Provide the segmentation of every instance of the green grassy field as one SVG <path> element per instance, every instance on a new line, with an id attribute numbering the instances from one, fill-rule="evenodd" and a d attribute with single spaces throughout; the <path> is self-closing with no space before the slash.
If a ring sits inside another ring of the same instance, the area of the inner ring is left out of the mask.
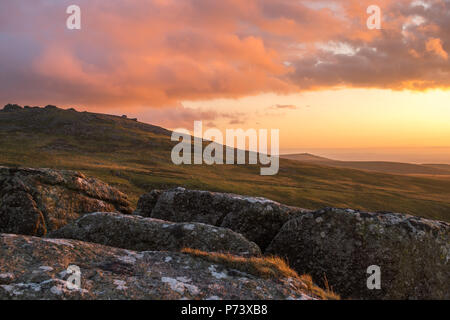
<path id="1" fill-rule="evenodd" d="M 281 159 L 279 175 L 263 177 L 259 175 L 259 166 L 195 165 L 174 166 L 170 160 L 170 153 L 174 143 L 170 141 L 170 132 L 161 128 L 118 117 L 50 108 L 46 109 L 28 109 L 11 112 L 0 112 L 0 165 L 15 166 L 44 167 L 77 170 L 110 183 L 129 195 L 135 205 L 140 195 L 154 188 L 166 188 L 177 186 L 266 197 L 286 204 L 315 209 L 327 206 L 344 207 L 375 211 L 388 211 L 401 212 L 436 219 L 450 221 L 450 178 L 420 177 L 371 172 Z"/>

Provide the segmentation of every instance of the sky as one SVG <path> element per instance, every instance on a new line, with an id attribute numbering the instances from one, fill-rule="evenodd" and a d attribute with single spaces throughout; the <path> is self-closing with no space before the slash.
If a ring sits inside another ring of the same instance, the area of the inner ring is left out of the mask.
<path id="1" fill-rule="evenodd" d="M 220 1 L 198 0 L 1 0 L 0 5 L 0 102 L 35 106 L 49 104 L 103 113 L 126 114 L 139 120 L 172 129 L 181 128 L 192 129 L 194 120 L 203 120 L 206 127 L 231 128 L 279 128 L 281 150 L 296 152 L 312 150 L 354 150 L 394 150 L 413 163 L 418 154 L 450 148 L 450 0 L 413 1 L 409 0 L 228 0 Z M 75 4 L 81 8 L 81 30 L 68 30 L 66 7 Z M 381 7 L 381 29 L 370 30 L 367 26 L 367 8 L 372 5 Z M 416 150 L 416 156 L 405 156 L 408 152 L 401 150 Z"/>

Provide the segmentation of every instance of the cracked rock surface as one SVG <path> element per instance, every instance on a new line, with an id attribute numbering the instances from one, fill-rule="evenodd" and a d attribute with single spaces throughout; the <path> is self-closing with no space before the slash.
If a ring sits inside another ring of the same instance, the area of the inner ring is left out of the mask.
<path id="1" fill-rule="evenodd" d="M 100 211 L 131 213 L 132 210 L 125 194 L 95 178 L 89 178 L 78 172 L 65 170 L 17 168 L 0 167 L 0 232 L 29 235 L 40 236 L 57 229 L 85 214 Z"/>
<path id="2" fill-rule="evenodd" d="M 301 280 L 291 278 L 285 279 L 277 278 L 265 279 L 232 269 L 226 266 L 184 253 L 147 251 L 139 252 L 72 240 L 49 239 L 18 235 L 0 234 L 0 300 L 5 299 L 259 299 L 309 299 L 314 298 L 304 292 L 305 285 Z M 70 277 L 78 273 L 69 274 L 67 270 L 70 265 L 80 267 L 81 286 L 69 288 L 66 283 L 73 283 Z"/>
<path id="3" fill-rule="evenodd" d="M 243 235 L 249 240 L 254 242 L 264 251 L 286 221 L 310 211 L 305 209 L 287 206 L 264 198 L 240 196 L 241 195 L 194 190 L 187 190 L 182 187 L 165 191 L 155 190 L 141 197 L 135 214 L 176 222 L 199 222 L 231 229 Z"/>

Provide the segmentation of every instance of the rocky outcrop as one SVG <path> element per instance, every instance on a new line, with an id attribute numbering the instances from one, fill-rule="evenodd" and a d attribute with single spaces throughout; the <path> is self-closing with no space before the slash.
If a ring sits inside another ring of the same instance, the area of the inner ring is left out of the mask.
<path id="1" fill-rule="evenodd" d="M 250 256 L 256 256 L 261 254 L 259 247 L 254 243 L 249 241 L 239 234 L 230 230 L 200 223 L 176 223 L 155 219 L 111 213 L 94 213 L 85 215 L 74 222 L 65 226 L 60 229 L 49 234 L 50 238 L 62 238 L 79 240 L 138 251 L 179 251 L 185 248 L 190 248 L 210 252 L 225 252 L 237 255 Z"/>
<path id="2" fill-rule="evenodd" d="M 25 234 L 13 235 L 0 234 L 0 299 L 241 299 L 293 299 L 334 297 L 332 292 L 319 289 L 313 285 L 313 279 L 346 298 L 367 299 L 450 299 L 450 227 L 448 223 L 393 213 L 371 213 L 345 209 L 328 208 L 314 212 L 308 210 L 286 206 L 270 200 L 229 194 L 188 190 L 181 188 L 165 191 L 156 190 L 141 197 L 135 215 L 125 215 L 131 211 L 126 196 L 108 185 L 73 171 L 0 167 L 0 233 Z M 67 269 L 69 265 L 79 266 L 83 285 L 77 289 L 69 289 Z M 367 286 L 375 279 L 367 271 L 375 265 L 380 269 L 380 289 L 371 289 Z M 297 272 L 292 271 L 278 256 L 286 259 Z M 46 234 L 46 239 L 26 236 Z M 311 274 L 311 280 L 297 274 Z"/>
<path id="3" fill-rule="evenodd" d="M 176 222 L 198 222 L 228 228 L 240 233 L 250 240 L 259 245 L 261 249 L 265 249 L 278 232 L 285 222 L 310 210 L 308 210 L 286 206 L 264 198 L 247 197 L 233 194 L 218 193 L 206 191 L 188 190 L 181 187 L 166 191 L 155 191 L 142 197 L 135 213 L 145 216 Z"/>
<path id="4" fill-rule="evenodd" d="M 70 240 L 47 239 L 34 237 L 0 234 L 0 300 L 10 299 L 167 299 L 310 299 L 316 296 L 307 292 L 307 285 L 300 278 L 264 277 L 238 270 L 223 263 L 212 262 L 200 257 L 185 253 L 161 252 L 138 252 L 102 246 L 102 245 Z M 80 282 L 74 280 L 79 274 Z"/>
<path id="5" fill-rule="evenodd" d="M 317 212 L 303 215 L 286 223 L 272 242 L 266 252 L 287 258 L 290 264 L 298 273 L 310 273 L 316 282 L 320 282 L 325 276 L 333 290 L 345 297 L 368 299 L 450 299 L 450 267 L 449 263 L 450 253 L 450 225 L 443 222 L 428 220 L 401 214 L 387 213 L 369 213 L 350 210 L 328 208 Z M 368 267 L 373 265 L 381 267 L 381 290 L 369 290 L 366 283 L 370 275 L 367 273 Z"/>
<path id="6" fill-rule="evenodd" d="M 14 104 L 8 104 L 7 105 L 6 104 L 2 110 L 2 111 L 6 112 L 10 112 L 19 111 L 23 109 L 20 105 Z"/>
<path id="7" fill-rule="evenodd" d="M 62 170 L 0 167 L 0 232 L 40 236 L 57 229 L 85 214 L 100 211 L 106 211 L 128 213 L 132 211 L 126 196 L 116 189 L 94 178 L 89 178 L 78 172 Z"/>
<path id="8" fill-rule="evenodd" d="M 138 201 L 137 208 L 134 212 L 133 214 L 145 217 L 151 217 L 152 212 L 154 207 L 155 207 L 158 200 L 163 191 L 159 190 L 154 190 L 141 196 Z"/>

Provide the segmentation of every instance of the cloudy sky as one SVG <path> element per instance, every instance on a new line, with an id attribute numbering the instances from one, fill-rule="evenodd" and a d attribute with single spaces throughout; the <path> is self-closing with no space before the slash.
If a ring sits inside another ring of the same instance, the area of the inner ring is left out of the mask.
<path id="1" fill-rule="evenodd" d="M 134 116 L 143 121 L 171 128 L 184 127 L 191 129 L 193 120 L 203 120 L 208 126 L 254 128 L 280 128 L 282 148 L 442 147 L 450 145 L 450 0 L 415 1 L 409 0 L 225 0 L 221 1 L 197 0 L 1 0 L 0 5 L 0 103 L 13 102 L 30 105 L 53 104 L 85 110 Z M 81 8 L 82 30 L 66 29 L 66 8 L 73 3 Z M 366 11 L 370 5 L 379 5 L 382 15 L 382 30 L 368 30 L 366 22 L 369 16 Z"/>

